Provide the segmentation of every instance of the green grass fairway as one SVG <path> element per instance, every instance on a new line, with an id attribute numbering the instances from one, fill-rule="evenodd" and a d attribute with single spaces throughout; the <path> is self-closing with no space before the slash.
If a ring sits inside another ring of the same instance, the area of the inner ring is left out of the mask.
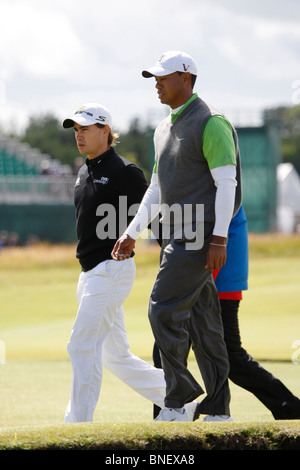
<path id="1" fill-rule="evenodd" d="M 3 251 L 0 254 L 0 362 L 6 362 L 0 365 L 0 432 L 5 433 L 25 433 L 35 426 L 62 426 L 65 408 L 69 399 L 71 376 L 71 370 L 66 347 L 77 308 L 75 292 L 79 271 L 78 263 L 74 258 L 75 246 L 41 246 Z M 296 395 L 300 396 L 300 318 L 299 314 L 300 296 L 300 237 L 262 237 L 250 237 L 250 266 L 249 289 L 244 295 L 240 311 L 240 323 L 243 345 L 254 358 L 263 361 L 262 365 L 283 381 Z M 147 306 L 150 293 L 158 268 L 158 249 L 140 244 L 136 249 L 137 276 L 134 287 L 125 304 L 126 323 L 131 350 L 136 354 L 151 362 L 153 339 L 147 316 Z M 139 396 L 106 370 L 104 376 L 101 396 L 95 415 L 95 422 L 110 425 L 114 423 L 152 423 L 152 404 Z M 231 384 L 232 397 L 231 408 L 236 423 L 275 423 L 270 412 L 249 393 Z M 201 382 L 194 359 L 191 354 L 190 368 Z"/>
<path id="2" fill-rule="evenodd" d="M 69 399 L 71 376 L 70 363 L 66 360 L 57 361 L 35 360 L 33 361 L 12 361 L 0 367 L 0 401 L 1 405 L 0 422 L 0 429 L 15 428 L 19 426 L 56 425 L 63 424 L 65 408 Z M 152 404 L 127 386 L 105 369 L 101 396 L 94 417 L 94 423 L 152 423 Z M 231 411 L 235 421 L 249 423 L 274 421 L 270 412 L 251 394 L 231 383 Z M 299 367 L 290 363 L 264 362 L 261 364 L 278 377 L 292 390 L 300 397 L 299 374 Z M 201 382 L 195 361 L 191 360 L 190 369 Z"/>

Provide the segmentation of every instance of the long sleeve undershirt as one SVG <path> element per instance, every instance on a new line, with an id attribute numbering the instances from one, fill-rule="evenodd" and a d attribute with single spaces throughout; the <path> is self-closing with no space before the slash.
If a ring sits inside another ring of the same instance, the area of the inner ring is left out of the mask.
<path id="1" fill-rule="evenodd" d="M 217 189 L 215 201 L 215 224 L 213 234 L 223 237 L 227 237 L 228 233 L 228 228 L 233 214 L 236 183 L 236 169 L 235 165 L 226 165 L 210 170 Z M 153 172 L 150 185 L 144 196 L 139 209 L 135 217 L 125 232 L 132 238 L 136 240 L 140 234 L 159 213 L 159 191 L 157 174 Z"/>

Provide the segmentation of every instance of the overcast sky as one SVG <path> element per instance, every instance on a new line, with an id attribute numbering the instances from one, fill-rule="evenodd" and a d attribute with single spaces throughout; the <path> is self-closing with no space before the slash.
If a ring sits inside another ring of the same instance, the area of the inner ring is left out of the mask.
<path id="1" fill-rule="evenodd" d="M 235 120 L 239 116 L 255 118 L 262 109 L 276 106 L 300 104 L 300 0 L 111 0 L 107 1 L 95 0 L 0 0 L 0 127 L 19 130 L 26 124 L 29 116 L 50 112 L 61 120 L 87 101 L 97 101 L 109 108 L 113 115 L 114 131 L 124 130 L 135 116 L 147 122 L 159 120 L 167 111 L 167 107 L 159 102 L 156 94 L 154 79 L 144 79 L 141 75 L 142 69 L 153 65 L 162 53 L 169 50 L 182 50 L 192 55 L 196 61 L 199 73 L 195 89 L 201 97 Z"/>

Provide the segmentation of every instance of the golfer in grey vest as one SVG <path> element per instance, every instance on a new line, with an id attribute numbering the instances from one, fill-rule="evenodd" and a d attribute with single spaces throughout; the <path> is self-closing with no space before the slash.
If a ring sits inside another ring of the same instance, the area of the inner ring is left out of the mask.
<path id="1" fill-rule="evenodd" d="M 205 387 L 206 397 L 199 403 L 195 417 L 204 414 L 206 421 L 221 421 L 232 420 L 229 407 L 230 395 L 228 384 L 229 365 L 226 348 L 223 338 L 223 329 L 217 292 L 211 273 L 225 264 L 228 229 L 232 217 L 241 205 L 240 160 L 236 132 L 227 119 L 219 112 L 205 103 L 193 90 L 197 74 L 197 67 L 192 57 L 178 50 L 164 53 L 155 66 L 142 72 L 143 77 L 154 77 L 160 102 L 171 107 L 171 114 L 161 122 L 154 133 L 155 164 L 150 185 L 141 204 L 139 211 L 124 234 L 117 242 L 112 253 L 113 259 L 120 260 L 129 257 L 139 235 L 160 212 L 162 216 L 162 246 L 159 271 L 149 300 L 149 317 L 154 336 L 160 351 L 166 382 L 165 406 L 156 419 L 160 421 L 187 421 L 184 406 L 205 392 L 186 366 L 191 343 Z"/>

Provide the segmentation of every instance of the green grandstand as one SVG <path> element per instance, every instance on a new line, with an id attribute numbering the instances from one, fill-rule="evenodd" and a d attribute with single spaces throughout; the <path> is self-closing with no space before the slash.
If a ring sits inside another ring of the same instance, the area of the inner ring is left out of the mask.
<path id="1" fill-rule="evenodd" d="M 62 164 L 48 155 L 42 153 L 37 149 L 32 148 L 27 144 L 0 135 L 0 233 L 17 233 L 21 244 L 26 244 L 28 240 L 34 239 L 53 242 L 70 242 L 75 240 L 74 223 L 73 192 L 75 178 L 70 167 Z M 56 229 L 59 221 L 59 231 Z"/>

